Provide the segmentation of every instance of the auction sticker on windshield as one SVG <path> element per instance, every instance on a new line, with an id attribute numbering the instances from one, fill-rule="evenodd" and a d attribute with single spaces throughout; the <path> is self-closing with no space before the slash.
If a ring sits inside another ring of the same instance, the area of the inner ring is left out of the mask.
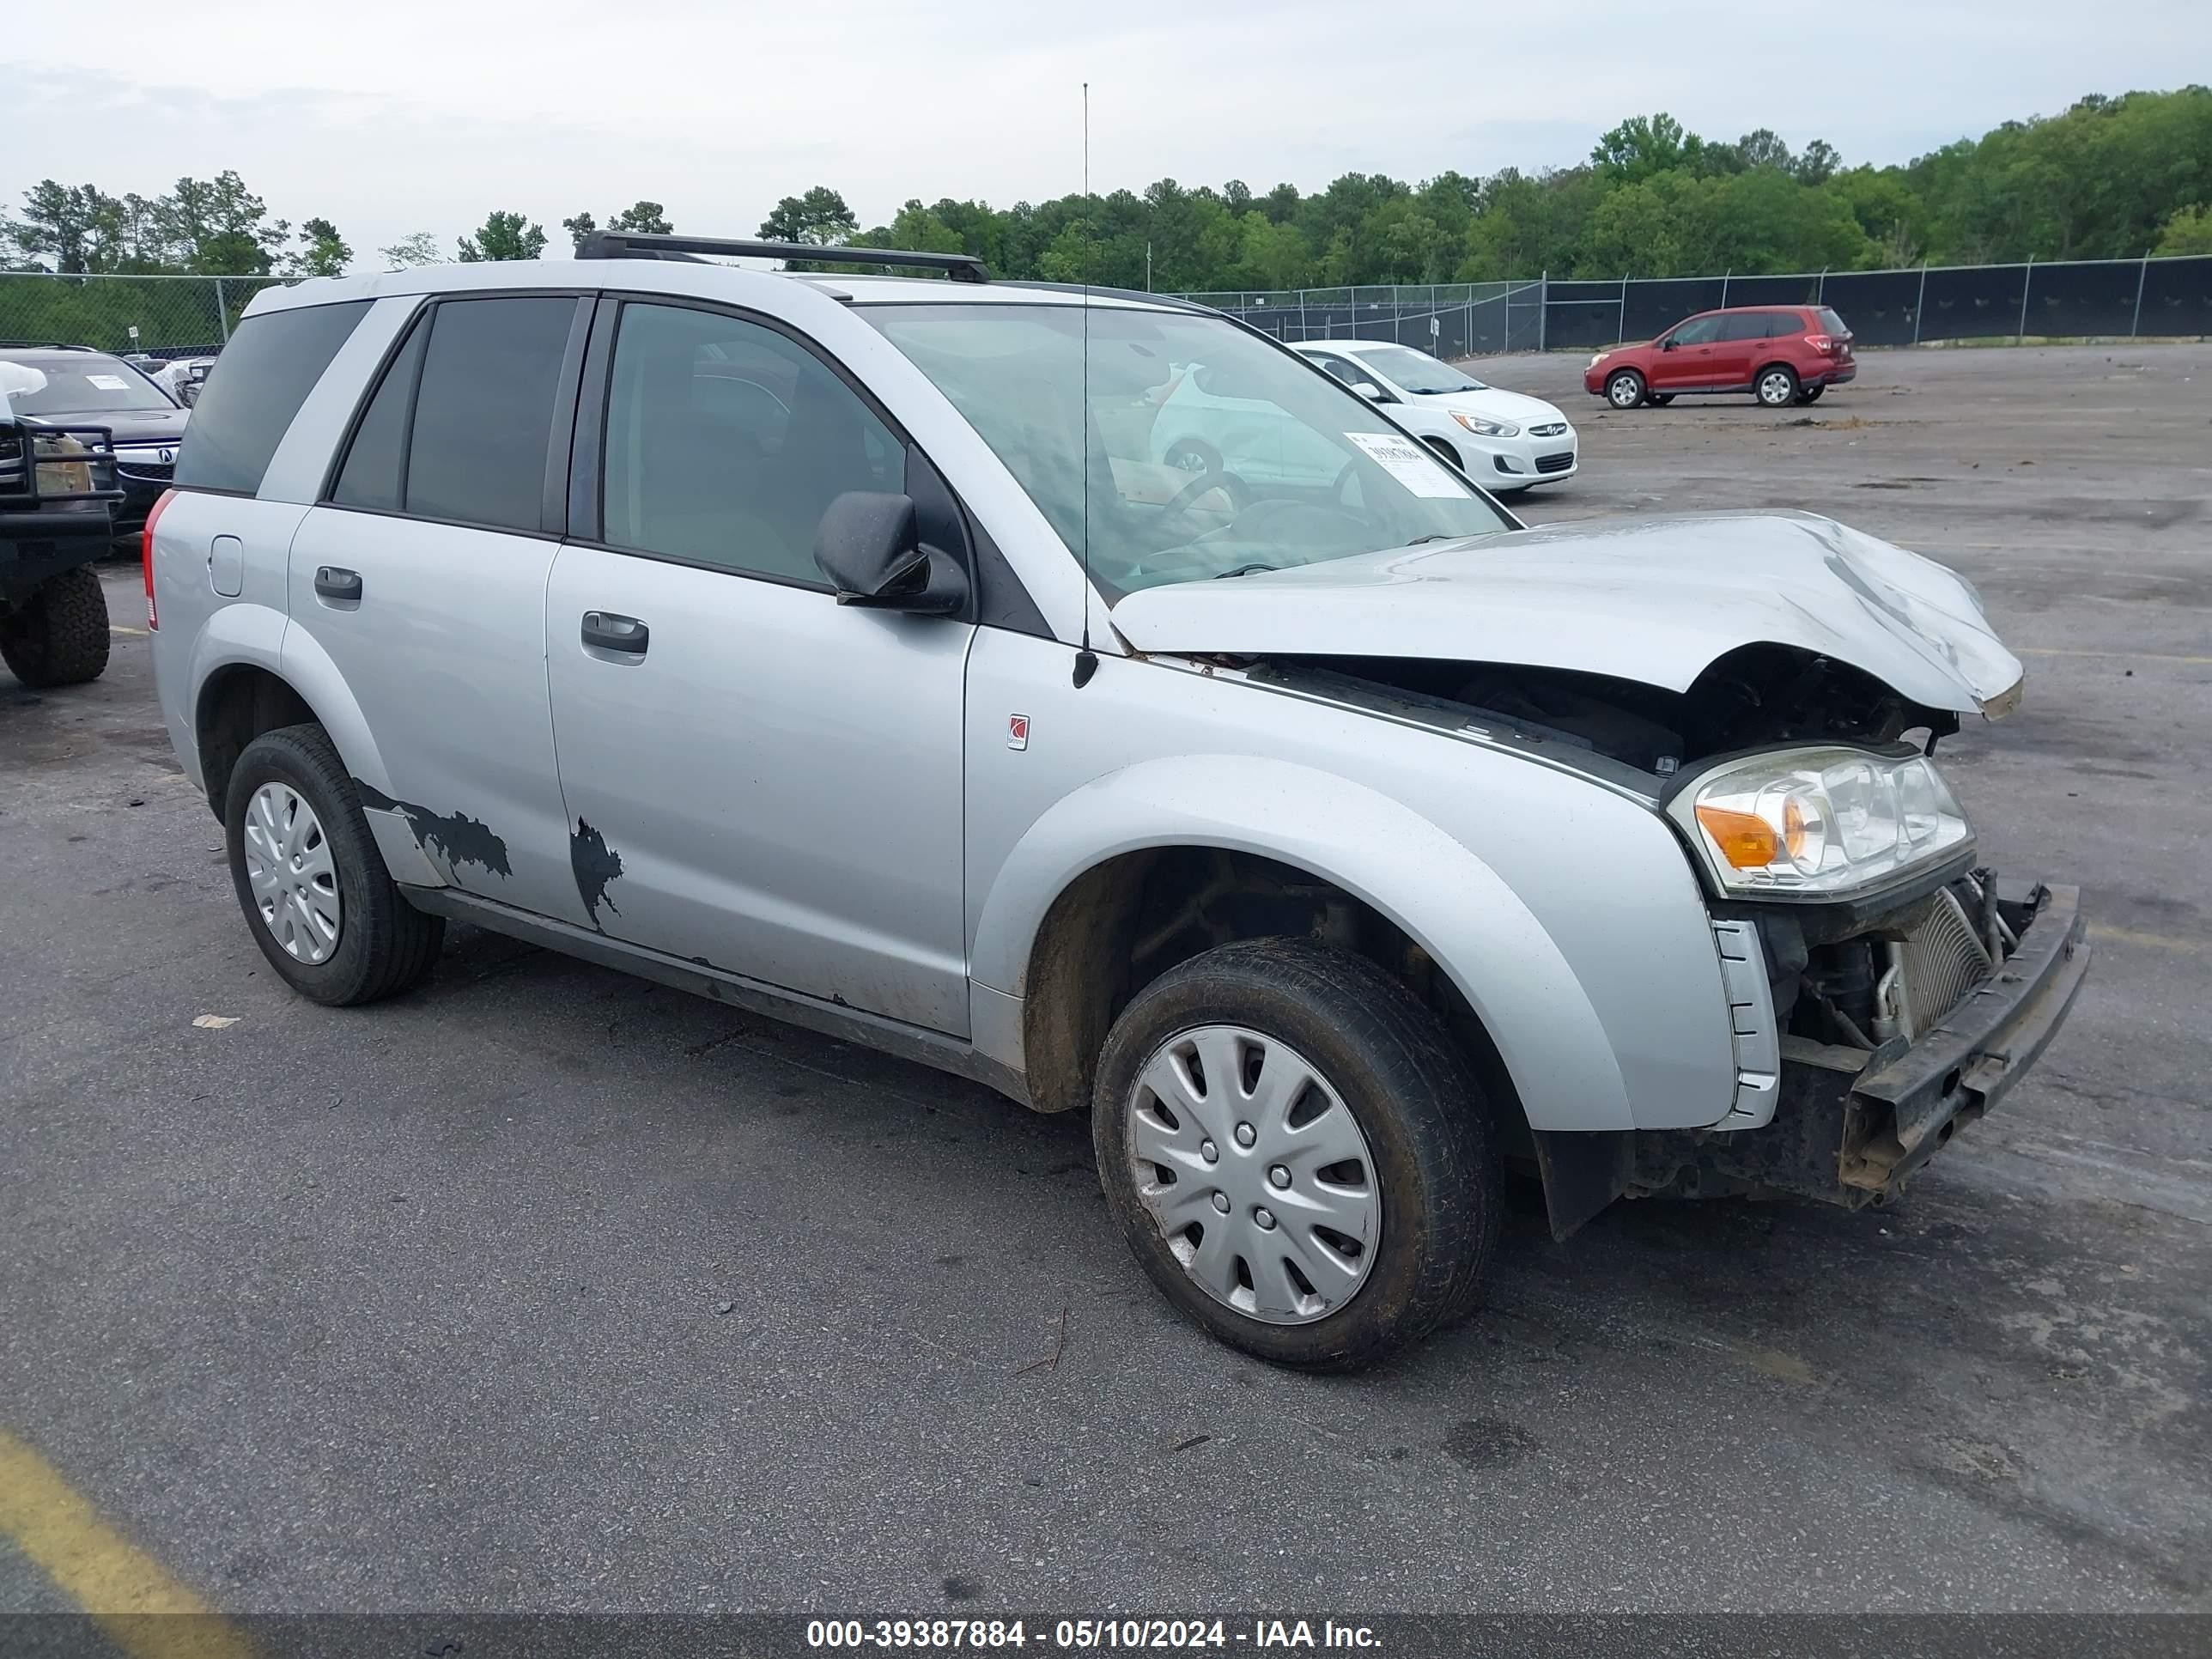
<path id="1" fill-rule="evenodd" d="M 128 390 L 128 382 L 121 377 L 101 374 L 91 374 L 84 376 L 88 383 L 101 390 L 121 392 Z"/>
<path id="2" fill-rule="evenodd" d="M 1454 481 L 1443 465 L 1416 441 L 1407 435 L 1377 433 L 1350 432 L 1344 434 L 1416 495 L 1426 497 L 1462 497 L 1468 492 Z"/>

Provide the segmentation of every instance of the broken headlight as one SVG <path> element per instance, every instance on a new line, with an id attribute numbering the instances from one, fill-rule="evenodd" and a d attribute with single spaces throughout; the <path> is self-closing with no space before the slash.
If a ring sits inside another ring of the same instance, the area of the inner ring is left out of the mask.
<path id="1" fill-rule="evenodd" d="M 1717 881 L 1727 890 L 1777 897 L 1839 896 L 1880 884 L 1911 866 L 1954 853 L 1972 841 L 1972 827 L 1942 778 L 1923 755 L 1884 755 L 1849 748 L 1824 747 L 1787 750 L 1732 760 L 1692 777 L 1672 798 L 1667 810 L 1704 855 Z"/>

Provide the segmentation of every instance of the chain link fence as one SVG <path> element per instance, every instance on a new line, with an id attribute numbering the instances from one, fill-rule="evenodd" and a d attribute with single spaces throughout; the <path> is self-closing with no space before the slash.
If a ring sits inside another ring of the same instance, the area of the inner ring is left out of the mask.
<path id="1" fill-rule="evenodd" d="M 114 352 L 138 352 L 164 357 L 210 355 L 219 351 L 247 302 L 261 289 L 287 280 L 267 276 L 82 276 L 0 272 L 0 343 L 88 345 Z"/>
<path id="2" fill-rule="evenodd" d="M 1651 337 L 1692 313 L 1733 305 L 1826 304 L 1842 313 L 1860 345 L 1899 345 L 1953 340 L 2044 337 L 2180 337 L 2212 336 L 2212 257 L 2175 258 L 1611 281 L 1556 280 L 1199 293 L 1179 296 L 1218 307 L 1284 341 L 1352 337 L 1401 342 L 1448 359 L 1550 349 L 1593 348 Z M 254 293 L 287 279 L 261 276 L 62 276 L 0 272 L 0 343 L 57 343 L 174 357 L 216 352 Z"/>
<path id="3" fill-rule="evenodd" d="M 1193 294 L 1179 296 L 1220 308 L 1285 341 L 1352 337 L 1396 341 L 1449 358 L 1515 351 L 1601 347 L 1652 337 L 1687 315 L 1729 306 L 1826 304 L 1842 314 L 1861 345 L 1906 345 L 1940 341 L 2039 337 L 2189 337 L 2212 335 L 2212 256 L 1771 275 L 1510 283 Z"/>

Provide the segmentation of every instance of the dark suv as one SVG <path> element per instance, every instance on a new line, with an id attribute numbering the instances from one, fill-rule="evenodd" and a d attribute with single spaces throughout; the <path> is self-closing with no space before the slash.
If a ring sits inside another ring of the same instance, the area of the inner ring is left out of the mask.
<path id="1" fill-rule="evenodd" d="M 88 681 L 105 670 L 111 637 L 105 598 L 93 563 L 106 552 L 112 533 L 112 515 L 121 493 L 112 488 L 112 456 L 107 432 L 99 427 L 21 420 L 14 410 L 7 381 L 0 381 L 0 659 L 26 686 L 43 688 Z"/>
<path id="2" fill-rule="evenodd" d="M 190 411 L 150 376 L 122 358 L 81 346 L 0 343 L 0 386 L 8 388 L 16 415 L 46 423 L 94 424 L 112 433 L 115 483 L 124 493 L 114 515 L 114 535 L 119 539 L 136 538 L 155 501 L 168 486 Z"/>
<path id="3" fill-rule="evenodd" d="M 1816 401 L 1828 386 L 1850 381 L 1856 375 L 1850 330 L 1837 312 L 1822 306 L 1738 307 L 1703 313 L 1684 319 L 1648 343 L 1625 345 L 1593 356 L 1584 372 L 1585 390 L 1623 410 L 1647 403 L 1664 406 L 1680 393 L 1751 393 L 1764 406 L 1777 408 Z"/>

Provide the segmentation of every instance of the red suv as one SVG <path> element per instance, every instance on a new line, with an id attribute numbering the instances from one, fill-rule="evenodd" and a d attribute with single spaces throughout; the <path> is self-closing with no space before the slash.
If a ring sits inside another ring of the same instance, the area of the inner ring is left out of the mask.
<path id="1" fill-rule="evenodd" d="M 1704 312 L 1680 322 L 1648 343 L 1622 346 L 1592 357 L 1583 374 L 1585 390 L 1623 410 L 1647 403 L 1664 406 L 1680 393 L 1752 393 L 1761 405 L 1775 408 L 1817 400 L 1829 386 L 1848 382 L 1856 374 L 1850 331 L 1838 314 L 1826 307 L 1760 307 Z"/>

